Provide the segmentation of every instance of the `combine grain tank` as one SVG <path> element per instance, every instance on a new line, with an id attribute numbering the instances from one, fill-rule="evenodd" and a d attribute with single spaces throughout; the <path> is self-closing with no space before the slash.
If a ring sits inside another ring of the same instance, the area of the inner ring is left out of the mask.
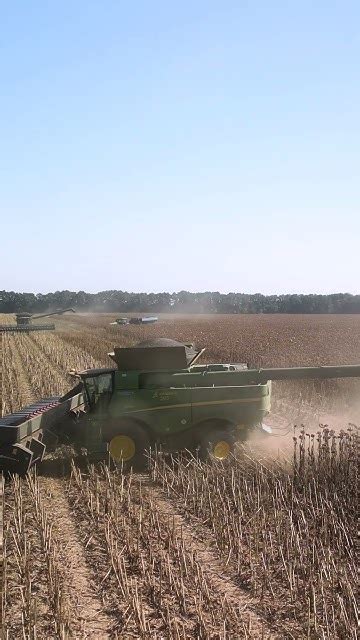
<path id="1" fill-rule="evenodd" d="M 230 455 L 237 441 L 244 440 L 256 429 L 268 431 L 263 422 L 271 407 L 271 380 L 317 379 L 360 377 L 360 365 L 288 368 L 250 369 L 246 363 L 226 364 L 197 364 L 203 350 L 196 349 L 193 344 L 185 344 L 166 339 L 155 339 L 130 348 L 116 348 L 110 355 L 117 367 L 83 371 L 76 374 L 80 384 L 64 396 L 48 398 L 19 412 L 0 419 L 0 470 L 25 473 L 35 461 L 41 461 L 45 448 L 43 437 L 49 430 L 81 450 L 87 449 L 89 455 L 98 459 L 109 454 L 117 462 L 134 467 L 144 462 L 146 450 L 150 447 L 159 446 L 172 453 L 184 448 L 198 450 L 201 457 L 210 455 L 222 460 Z M 73 422 L 68 418 L 75 414 L 80 418 Z"/>

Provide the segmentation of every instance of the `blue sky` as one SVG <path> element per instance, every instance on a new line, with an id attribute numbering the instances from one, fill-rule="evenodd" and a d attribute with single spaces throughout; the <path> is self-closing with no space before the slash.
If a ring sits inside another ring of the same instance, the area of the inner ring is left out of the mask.
<path id="1" fill-rule="evenodd" d="M 359 292 L 360 266 L 360 75 L 360 3 L 353 1 L 196 1 L 191 2 L 86 0 L 54 2 L 0 2 L 0 150 L 0 200 L 1 230 L 0 289 L 42 292 L 60 289 L 93 291 L 111 289 L 140 291 L 209 290 L 273 293 L 294 292 Z"/>

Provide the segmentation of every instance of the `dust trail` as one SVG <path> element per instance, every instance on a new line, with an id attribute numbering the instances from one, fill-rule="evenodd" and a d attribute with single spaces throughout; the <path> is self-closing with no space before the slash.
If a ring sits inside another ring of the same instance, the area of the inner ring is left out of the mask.
<path id="1" fill-rule="evenodd" d="M 294 446 L 294 438 L 298 437 L 303 428 L 307 434 L 315 434 L 325 429 L 329 429 L 337 435 L 344 431 L 356 429 L 360 424 L 360 402 L 357 407 L 355 404 L 351 411 L 345 412 L 343 405 L 337 411 L 318 414 L 314 412 L 312 420 L 310 415 L 306 420 L 298 420 L 290 421 L 284 416 L 271 414 L 264 419 L 264 423 L 271 429 L 271 434 L 265 432 L 258 429 L 250 433 L 245 445 L 239 444 L 240 448 L 244 448 L 257 458 L 260 457 L 268 457 L 272 459 L 276 459 L 285 464 L 291 464 Z"/>

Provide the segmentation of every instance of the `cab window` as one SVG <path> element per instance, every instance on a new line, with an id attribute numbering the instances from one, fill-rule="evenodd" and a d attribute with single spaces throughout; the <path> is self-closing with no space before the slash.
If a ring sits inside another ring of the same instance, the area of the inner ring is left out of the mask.
<path id="1" fill-rule="evenodd" d="M 111 399 L 110 398 L 113 388 L 113 377 L 111 373 L 107 373 L 92 377 L 88 377 L 84 379 L 85 388 L 87 393 L 89 403 L 92 408 L 95 405 L 101 400 Z"/>

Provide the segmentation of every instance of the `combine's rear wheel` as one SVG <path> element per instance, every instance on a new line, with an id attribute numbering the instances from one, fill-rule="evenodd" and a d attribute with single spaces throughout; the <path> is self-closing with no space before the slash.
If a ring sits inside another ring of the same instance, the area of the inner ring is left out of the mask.
<path id="1" fill-rule="evenodd" d="M 109 452 L 111 457 L 115 462 L 123 465 L 125 469 L 132 467 L 136 469 L 143 468 L 146 464 L 146 457 L 145 453 L 150 447 L 150 440 L 149 436 L 143 427 L 136 423 L 126 421 L 118 423 L 114 429 L 114 434 L 109 443 Z"/>
<path id="2" fill-rule="evenodd" d="M 199 454 L 201 459 L 205 460 L 209 458 L 215 458 L 216 460 L 223 461 L 229 458 L 234 450 L 235 443 L 235 439 L 232 433 L 224 429 L 212 429 L 210 430 L 206 430 L 204 434 L 199 441 Z"/>

